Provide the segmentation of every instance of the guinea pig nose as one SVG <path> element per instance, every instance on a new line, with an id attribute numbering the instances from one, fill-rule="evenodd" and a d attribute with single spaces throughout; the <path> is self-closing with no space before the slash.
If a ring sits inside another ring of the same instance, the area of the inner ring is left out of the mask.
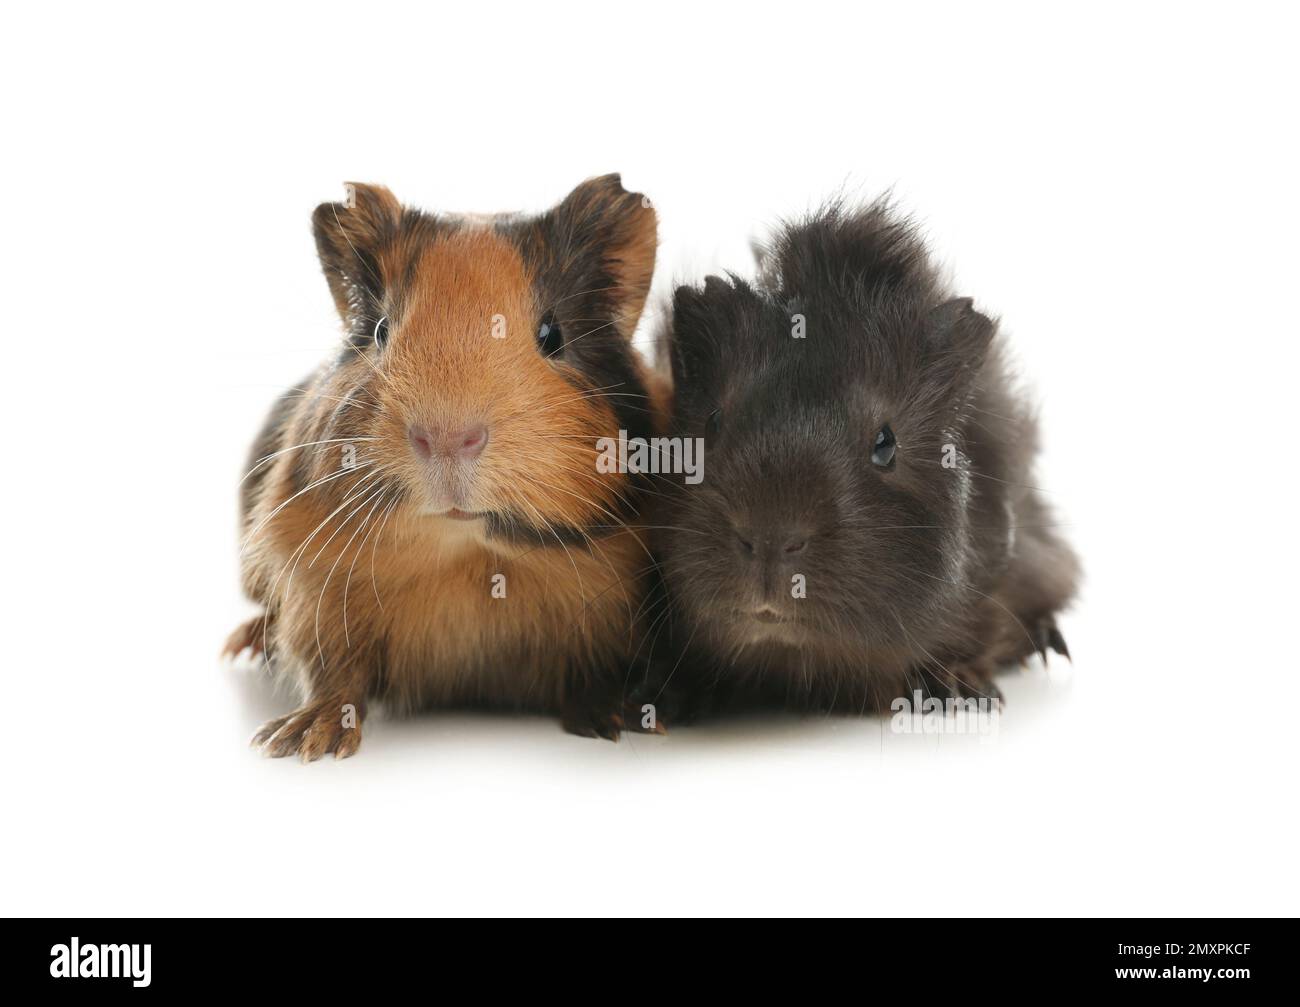
<path id="1" fill-rule="evenodd" d="M 743 553 L 752 555 L 754 552 L 754 546 L 752 540 L 739 532 L 735 532 L 735 538 Z"/>
<path id="2" fill-rule="evenodd" d="M 408 429 L 408 438 L 416 454 L 424 460 L 431 460 L 436 453 L 451 458 L 473 459 L 481 454 L 488 441 L 488 430 L 484 424 L 475 424 L 446 431 L 432 431 L 427 427 L 414 423 Z"/>
<path id="3" fill-rule="evenodd" d="M 434 447 L 433 437 L 426 428 L 418 425 L 413 425 L 408 428 L 408 437 L 417 455 L 426 460 L 432 458 Z"/>
<path id="4" fill-rule="evenodd" d="M 788 555 L 795 555 L 803 552 L 807 545 L 807 538 L 801 535 L 796 535 L 788 538 L 783 545 L 783 552 Z"/>
<path id="5" fill-rule="evenodd" d="M 481 454 L 488 441 L 488 430 L 484 424 L 475 424 L 456 431 L 448 435 L 445 442 L 449 454 L 457 454 L 465 458 L 473 458 Z"/>

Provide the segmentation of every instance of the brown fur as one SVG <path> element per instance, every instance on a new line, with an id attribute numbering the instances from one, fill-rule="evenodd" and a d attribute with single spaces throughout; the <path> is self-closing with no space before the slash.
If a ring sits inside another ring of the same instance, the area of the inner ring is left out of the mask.
<path id="1" fill-rule="evenodd" d="M 631 648 L 633 617 L 642 600 L 646 546 L 624 518 L 637 490 L 626 476 L 597 473 L 596 442 L 632 422 L 648 422 L 655 411 L 630 342 L 654 270 L 655 214 L 609 176 L 586 183 L 548 216 L 474 222 L 405 210 L 385 188 L 356 186 L 356 207 L 326 203 L 314 217 L 323 266 L 350 337 L 346 349 L 276 408 L 255 447 L 256 463 L 245 493 L 245 587 L 267 609 L 259 624 L 269 660 L 301 686 L 305 707 L 264 727 L 255 738 L 270 754 L 351 755 L 367 700 L 381 698 L 397 708 L 473 704 L 561 713 L 571 730 L 617 737 L 619 672 Z M 407 426 L 451 427 L 466 422 L 483 422 L 491 436 L 457 507 L 493 516 L 468 522 L 430 513 L 429 470 L 407 442 Z M 600 355 L 627 354 L 618 388 L 588 373 L 578 356 L 548 360 L 534 341 L 540 316 L 563 310 L 603 345 Z M 366 342 L 381 312 L 389 321 L 388 343 Z M 506 598 L 493 597 L 493 576 L 505 575 Z M 348 705 L 356 708 L 356 728 L 341 727 Z M 343 468 L 344 450 L 355 450 L 356 468 Z M 235 631 L 230 647 L 247 642 L 251 633 Z"/>

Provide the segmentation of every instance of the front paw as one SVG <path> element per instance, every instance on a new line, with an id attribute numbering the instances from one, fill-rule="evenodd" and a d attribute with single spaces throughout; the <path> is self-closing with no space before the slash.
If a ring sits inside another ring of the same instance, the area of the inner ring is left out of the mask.
<path id="1" fill-rule="evenodd" d="M 1053 616 L 1049 615 L 1040 618 L 1034 622 L 1030 629 L 1035 648 L 1044 664 L 1048 664 L 1048 652 L 1053 651 L 1072 661 L 1067 644 L 1057 625 Z"/>
<path id="2" fill-rule="evenodd" d="M 331 751 L 338 760 L 353 755 L 359 747 L 361 738 L 362 705 L 339 697 L 332 697 L 302 707 L 290 714 L 267 722 L 253 737 L 251 744 L 268 756 L 278 758 L 297 753 L 304 762 L 315 761 Z"/>
<path id="3" fill-rule="evenodd" d="M 589 697 L 581 697 L 566 701 L 560 714 L 562 728 L 567 732 L 582 737 L 601 738 L 617 743 L 626 723 L 620 704 L 611 701 Z"/>
<path id="4" fill-rule="evenodd" d="M 254 658 L 264 654 L 268 628 L 268 616 L 264 613 L 248 620 L 235 629 L 228 637 L 222 651 L 223 658 L 235 659 L 247 649 Z"/>
<path id="5" fill-rule="evenodd" d="M 929 665 L 918 668 L 922 694 L 927 698 L 962 701 L 971 700 L 982 701 L 999 707 L 1006 701 L 994 678 L 996 667 L 983 660 L 955 661 L 945 665 Z"/>
<path id="6" fill-rule="evenodd" d="M 624 715 L 625 729 L 635 733 L 664 735 L 668 734 L 668 719 L 662 705 L 634 691 L 624 701 Z M 674 719 L 674 723 L 680 722 Z"/>
<path id="7" fill-rule="evenodd" d="M 599 693 L 571 698 L 560 712 L 563 729 L 575 735 L 618 741 L 622 732 L 665 735 L 667 727 L 659 707 L 653 702 L 643 697 L 640 690 L 632 687 L 621 699 L 611 694 Z"/>
<path id="8" fill-rule="evenodd" d="M 631 686 L 626 701 L 629 723 L 637 723 L 638 729 L 646 733 L 666 734 L 668 729 L 685 726 L 716 716 L 726 705 L 730 692 L 728 688 L 719 685 L 708 689 L 700 687 L 698 680 L 684 676 L 678 681 L 671 676 L 660 678 L 647 678 Z"/>

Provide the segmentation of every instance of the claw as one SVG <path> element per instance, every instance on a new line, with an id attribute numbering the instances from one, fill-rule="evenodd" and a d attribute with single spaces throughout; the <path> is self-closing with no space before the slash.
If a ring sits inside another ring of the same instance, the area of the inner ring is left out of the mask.
<path id="1" fill-rule="evenodd" d="M 1063 656 L 1072 663 L 1072 659 L 1065 641 L 1057 626 L 1053 625 L 1050 630 L 1048 636 L 1048 644 L 1051 649 Z"/>
<path id="2" fill-rule="evenodd" d="M 260 727 L 250 740 L 250 746 L 259 748 L 263 747 L 289 719 L 288 715 L 269 721 Z"/>
<path id="3" fill-rule="evenodd" d="M 575 705 L 564 712 L 561 719 L 563 729 L 567 732 L 581 737 L 596 738 L 617 742 L 624 727 L 624 719 L 620 713 L 602 708 L 593 709 Z"/>
<path id="4" fill-rule="evenodd" d="M 1049 664 L 1049 651 L 1055 652 L 1071 660 L 1069 652 L 1064 639 L 1051 616 L 1046 616 L 1039 619 L 1033 626 L 1033 632 L 1031 638 L 1033 645 L 1045 667 Z"/>
<path id="5" fill-rule="evenodd" d="M 1047 627 L 1042 623 L 1035 625 L 1035 630 L 1032 639 L 1033 645 L 1044 666 L 1048 664 L 1048 656 L 1049 634 Z"/>
<path id="6" fill-rule="evenodd" d="M 624 713 L 624 729 L 633 733 L 665 735 L 668 733 L 666 724 L 656 707 L 653 725 L 649 727 L 643 726 L 644 713 L 641 708 L 647 704 L 640 699 L 630 697 L 625 700 Z"/>

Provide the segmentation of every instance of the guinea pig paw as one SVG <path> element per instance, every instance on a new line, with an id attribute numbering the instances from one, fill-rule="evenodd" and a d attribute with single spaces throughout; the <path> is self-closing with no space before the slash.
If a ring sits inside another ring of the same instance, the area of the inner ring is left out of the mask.
<path id="1" fill-rule="evenodd" d="M 668 724 L 656 704 L 632 696 L 625 701 L 623 716 L 625 730 L 641 734 L 667 735 L 668 731 Z"/>
<path id="2" fill-rule="evenodd" d="M 668 729 L 687 726 L 715 715 L 726 703 L 726 690 L 694 688 L 686 684 L 680 686 L 672 681 L 658 683 L 647 681 L 634 688 L 628 701 L 628 717 L 639 725 L 649 713 L 653 713 L 654 733 L 666 734 Z"/>
<path id="3" fill-rule="evenodd" d="M 992 671 L 982 662 L 956 662 L 937 671 L 931 668 L 924 669 L 922 673 L 924 687 L 922 691 L 928 696 L 942 700 L 983 700 L 1001 706 L 1005 701 L 1003 694 L 994 681 Z"/>
<path id="4" fill-rule="evenodd" d="M 312 762 L 331 752 L 339 759 L 350 757 L 358 750 L 361 739 L 360 723 L 355 714 L 356 706 L 333 699 L 305 706 L 288 715 L 268 721 L 254 736 L 251 743 L 269 757 L 279 758 L 297 753 L 303 762 Z"/>
<path id="5" fill-rule="evenodd" d="M 561 712 L 561 725 L 566 732 L 582 737 L 599 738 L 617 742 L 625 725 L 624 717 L 615 704 L 576 700 L 567 702 Z"/>
<path id="6" fill-rule="evenodd" d="M 267 617 L 264 613 L 243 623 L 230 634 L 222 648 L 222 657 L 233 660 L 247 649 L 254 658 L 263 654 L 267 632 Z"/>
<path id="7" fill-rule="evenodd" d="M 1054 651 L 1072 662 L 1069 651 L 1063 636 L 1052 617 L 1048 616 L 1038 620 L 1034 627 L 1033 634 L 1036 647 L 1044 663 L 1048 662 L 1048 651 Z"/>
<path id="8" fill-rule="evenodd" d="M 976 686 L 967 686 L 968 690 L 964 698 L 984 699 L 1000 707 L 1005 704 L 1005 696 L 991 677 L 982 681 Z"/>

